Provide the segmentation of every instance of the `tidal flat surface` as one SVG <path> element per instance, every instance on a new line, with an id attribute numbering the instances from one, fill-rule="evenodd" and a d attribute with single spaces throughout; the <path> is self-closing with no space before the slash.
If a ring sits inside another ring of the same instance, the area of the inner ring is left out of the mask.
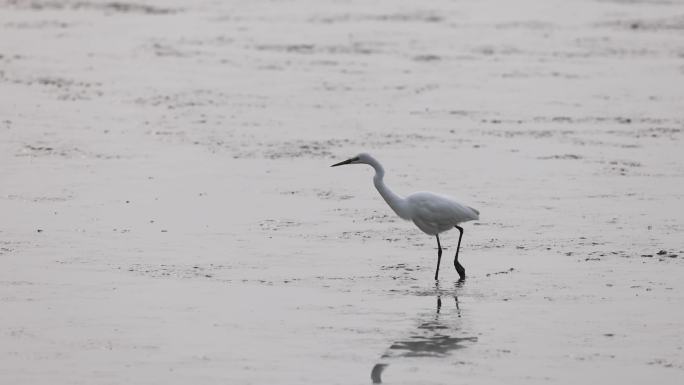
<path id="1" fill-rule="evenodd" d="M 684 379 L 684 29 L 683 1 L 522 0 L 513 5 L 505 1 L 144 1 L 3 1 L 0 9 L 0 384 L 370 384 L 575 384 L 580 383 L 681 384 Z M 433 280 L 437 242 L 391 212 L 372 186 L 372 170 L 366 166 L 328 167 L 360 152 L 370 152 L 386 166 L 386 183 L 400 195 L 425 190 L 449 194 L 481 211 L 481 221 L 466 223 L 460 257 L 469 278 L 460 283 L 452 264 L 458 232 L 441 236 L 445 249 L 439 283 Z"/>

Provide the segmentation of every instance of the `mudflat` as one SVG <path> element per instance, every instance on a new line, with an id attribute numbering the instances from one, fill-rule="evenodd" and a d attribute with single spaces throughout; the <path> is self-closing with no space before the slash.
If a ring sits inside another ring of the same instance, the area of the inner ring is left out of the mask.
<path id="1" fill-rule="evenodd" d="M 684 3 L 676 1 L 404 1 L 136 1 L 0 1 L 0 384 L 360 384 L 380 381 L 390 384 L 575 384 L 580 383 L 681 384 L 684 377 L 684 22 Z M 400 195 L 422 190 L 446 193 L 479 210 L 481 220 L 467 223 L 459 257 L 468 277 L 460 282 L 451 262 L 459 232 L 440 235 L 444 252 L 439 282 L 433 281 L 437 242 L 394 215 L 374 189 L 368 166 L 328 167 L 360 152 L 370 152 L 386 166 L 386 183 Z"/>

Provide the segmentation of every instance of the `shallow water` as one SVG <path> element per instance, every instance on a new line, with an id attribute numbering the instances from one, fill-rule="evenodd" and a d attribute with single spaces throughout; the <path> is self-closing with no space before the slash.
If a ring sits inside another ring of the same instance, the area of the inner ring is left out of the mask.
<path id="1" fill-rule="evenodd" d="M 500 1 L 437 1 L 426 5 L 408 1 L 284 2 L 51 2 L 3 2 L 0 11 L 0 289 L 0 383 L 138 383 L 343 384 L 379 381 L 390 384 L 503 383 L 680 383 L 684 373 L 684 290 L 682 286 L 684 159 L 682 145 L 684 95 L 681 33 L 683 5 L 677 2 L 521 0 L 514 9 Z M 372 153 L 385 165 L 388 185 L 400 194 L 423 190 L 450 194 L 481 211 L 481 221 L 466 224 L 459 258 L 469 277 L 460 284 L 452 262 L 457 232 L 440 235 L 445 252 L 437 286 L 433 280 L 437 242 L 394 216 L 372 187 L 372 171 L 365 166 L 328 167 L 363 150 Z"/>

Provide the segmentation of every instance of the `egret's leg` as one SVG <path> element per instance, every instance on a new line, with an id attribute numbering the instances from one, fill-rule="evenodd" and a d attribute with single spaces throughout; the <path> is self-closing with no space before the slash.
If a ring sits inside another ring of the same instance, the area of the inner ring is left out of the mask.
<path id="1" fill-rule="evenodd" d="M 458 242 L 457 249 L 454 261 L 454 265 L 460 277 L 460 279 L 465 279 L 465 270 L 463 266 L 458 262 L 458 256 L 460 248 L 460 245 L 462 237 L 464 231 L 463 228 L 457 225 L 458 226 L 454 226 L 459 230 L 459 238 Z"/>
<path id="2" fill-rule="evenodd" d="M 438 259 L 435 276 L 435 280 L 438 280 L 439 269 L 441 260 L 442 250 L 439 239 L 438 235 L 436 235 L 437 242 L 438 246 Z"/>

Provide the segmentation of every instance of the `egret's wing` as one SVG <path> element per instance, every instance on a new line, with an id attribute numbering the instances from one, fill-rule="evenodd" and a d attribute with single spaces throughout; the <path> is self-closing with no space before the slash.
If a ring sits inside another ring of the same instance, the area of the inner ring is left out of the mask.
<path id="1" fill-rule="evenodd" d="M 474 216 L 473 220 L 478 220 L 479 218 L 479 214 L 480 214 L 479 210 L 476 209 L 469 206 L 465 206 L 466 208 L 471 210 L 474 214 Z"/>
<path id="2" fill-rule="evenodd" d="M 477 220 L 479 216 L 477 211 L 467 206 L 461 204 L 448 197 L 426 192 L 419 192 L 408 196 L 412 209 L 414 220 L 418 220 L 435 229 L 439 229 L 439 231 L 443 231 L 453 227 L 459 223 L 472 220 Z"/>

